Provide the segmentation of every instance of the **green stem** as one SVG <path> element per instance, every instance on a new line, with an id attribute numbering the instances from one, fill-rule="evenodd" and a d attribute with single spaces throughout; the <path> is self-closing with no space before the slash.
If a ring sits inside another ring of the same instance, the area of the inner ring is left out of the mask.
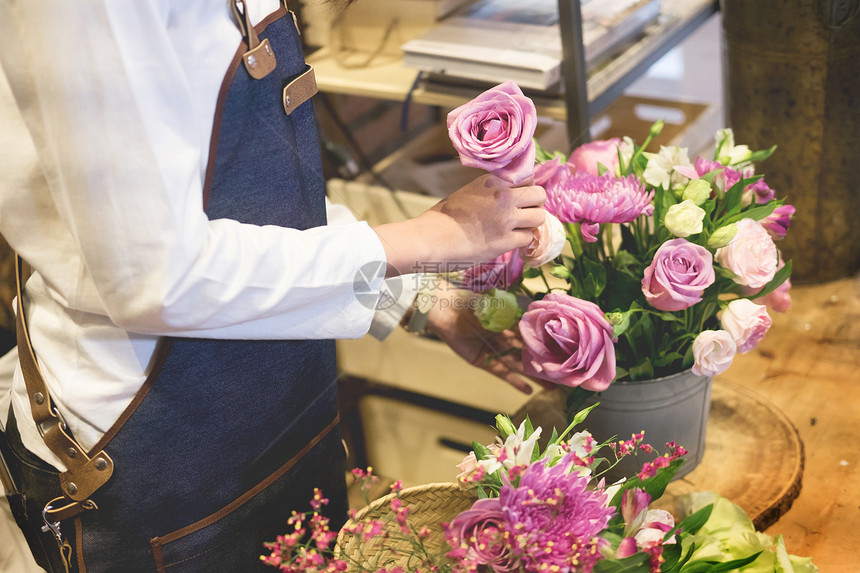
<path id="1" fill-rule="evenodd" d="M 546 277 L 545 276 L 543 267 L 540 267 L 539 272 L 540 270 L 540 276 L 544 283 L 547 289 L 547 292 L 550 292 L 552 289 Z"/>

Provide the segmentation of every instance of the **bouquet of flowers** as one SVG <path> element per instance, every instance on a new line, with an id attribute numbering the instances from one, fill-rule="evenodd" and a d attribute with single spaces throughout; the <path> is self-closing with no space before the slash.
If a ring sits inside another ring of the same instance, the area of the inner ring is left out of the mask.
<path id="1" fill-rule="evenodd" d="M 461 573 L 482 571 L 542 573 L 609 572 L 641 573 L 674 572 L 765 571 L 789 573 L 808 573 L 817 571 L 811 560 L 788 555 L 782 541 L 757 532 L 741 509 L 713 493 L 698 493 L 686 497 L 684 517 L 678 524 L 670 512 L 649 507 L 662 493 L 687 452 L 670 442 L 667 453 L 644 465 L 638 474 L 608 486 L 603 477 L 609 461 L 635 454 L 636 450 L 654 451 L 641 434 L 624 441 L 598 445 L 588 431 L 572 432 L 588 413 L 583 409 L 560 435 L 554 430 L 542 452 L 538 441 L 542 428 L 533 428 L 527 418 L 518 428 L 505 416 L 497 416 L 498 440 L 492 445 L 473 444 L 474 449 L 459 466 L 458 484 L 450 484 L 451 504 L 443 499 L 441 505 L 455 508 L 446 521 L 429 521 L 408 501 L 416 498 L 396 482 L 392 493 L 369 506 L 376 512 L 355 514 L 339 533 L 332 532 L 318 510 L 327 502 L 317 490 L 310 513 L 293 513 L 288 522 L 293 531 L 264 546 L 271 552 L 261 557 L 262 562 L 288 572 L 320 571 Z M 364 485 L 375 478 L 369 471 L 353 470 Z M 455 502 L 466 497 L 467 503 L 461 510 Z M 604 448 L 611 452 L 607 458 L 600 457 Z"/>
<path id="2" fill-rule="evenodd" d="M 783 313 L 789 306 L 791 263 L 783 261 L 775 242 L 785 236 L 795 209 L 777 198 L 755 167 L 776 150 L 754 151 L 735 142 L 730 128 L 716 133 L 714 158 L 690 158 L 685 148 L 661 147 L 658 154 L 644 151 L 663 128 L 657 121 L 641 146 L 628 137 L 585 143 L 568 156 L 543 150 L 533 139 L 537 117 L 533 102 L 512 82 L 504 83 L 449 113 L 448 134 L 464 165 L 481 168 L 518 185 L 532 178 L 547 191 L 545 222 L 529 246 L 463 272 L 458 284 L 489 299 L 475 311 L 483 326 L 493 332 L 517 327 L 523 339 L 523 361 L 527 374 L 565 386 L 599 393 L 616 380 L 645 380 L 691 369 L 697 375 L 713 376 L 727 370 L 736 354 L 750 352 L 761 340 L 772 323 L 767 308 Z"/>

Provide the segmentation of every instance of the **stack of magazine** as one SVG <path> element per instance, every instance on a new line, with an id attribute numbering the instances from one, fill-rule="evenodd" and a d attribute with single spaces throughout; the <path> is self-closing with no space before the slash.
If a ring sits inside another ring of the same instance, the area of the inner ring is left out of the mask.
<path id="1" fill-rule="evenodd" d="M 423 35 L 402 45 L 405 65 L 434 74 L 437 79 L 456 78 L 493 83 L 513 80 L 526 89 L 549 91 L 559 87 L 562 49 L 559 21 L 558 0 L 479 0 L 443 20 Z M 581 0 L 582 28 L 586 65 L 589 71 L 615 54 L 618 50 L 637 36 L 660 16 L 660 0 Z"/>

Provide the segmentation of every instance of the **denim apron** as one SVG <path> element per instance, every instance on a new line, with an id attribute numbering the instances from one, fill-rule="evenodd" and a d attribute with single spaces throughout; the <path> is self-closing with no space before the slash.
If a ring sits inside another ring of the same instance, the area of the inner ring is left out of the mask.
<path id="1" fill-rule="evenodd" d="M 261 564 L 262 544 L 287 531 L 286 521 L 292 510 L 306 511 L 315 486 L 332 500 L 327 511 L 336 523 L 346 515 L 345 457 L 337 419 L 334 342 L 318 340 L 240 341 L 175 338 L 160 341 L 149 377 L 126 411 L 91 452 L 104 448 L 115 462 L 112 478 L 91 497 L 99 509 L 86 511 L 60 526 L 74 546 L 73 569 L 98 572 L 222 572 L 274 571 Z M 204 194 L 209 219 L 228 218 L 258 225 L 275 225 L 305 229 L 325 224 L 324 181 L 312 102 L 291 103 L 283 88 L 307 71 L 294 18 L 283 6 L 255 28 L 277 58 L 277 67 L 260 80 L 249 75 L 245 43 L 238 50 L 219 95 Z"/>

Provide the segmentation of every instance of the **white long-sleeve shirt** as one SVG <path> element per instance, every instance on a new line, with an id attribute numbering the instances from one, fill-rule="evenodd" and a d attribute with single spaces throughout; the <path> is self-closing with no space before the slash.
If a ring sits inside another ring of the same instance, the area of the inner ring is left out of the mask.
<path id="1" fill-rule="evenodd" d="M 303 231 L 271 226 L 253 226 L 230 220 L 208 220 L 202 206 L 202 190 L 215 107 L 220 85 L 241 38 L 225 0 L 43 0 L 0 3 L 0 59 L 18 110 L 14 110 L 7 85 L 0 90 L 0 232 L 35 270 L 27 285 L 31 335 L 48 388 L 74 434 L 86 449 L 94 445 L 127 405 L 144 380 L 159 335 L 233 339 L 357 338 L 367 332 L 375 313 L 355 297 L 353 282 L 360 268 L 372 261 L 385 261 L 384 250 L 375 232 L 365 223 L 351 222 Z M 13 378 L 11 399 L 26 447 L 62 470 L 34 427 L 19 368 Z M 278 8 L 279 0 L 246 0 L 254 23 Z M 379 275 L 370 282 L 374 292 L 382 286 Z M 331 219 L 343 219 L 344 212 L 328 211 Z"/>

